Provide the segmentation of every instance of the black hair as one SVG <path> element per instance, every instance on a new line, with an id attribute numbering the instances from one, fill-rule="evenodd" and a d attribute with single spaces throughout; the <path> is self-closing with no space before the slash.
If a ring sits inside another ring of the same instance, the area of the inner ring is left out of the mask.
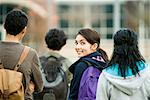
<path id="1" fill-rule="evenodd" d="M 45 37 L 45 41 L 47 45 L 48 48 L 54 50 L 60 50 L 66 43 L 67 37 L 64 32 L 65 31 L 61 30 L 55 28 L 50 30 L 49 31 L 46 35 Z"/>
<path id="2" fill-rule="evenodd" d="M 18 9 L 15 9 L 13 10 L 7 13 L 9 14 L 6 15 L 5 24 L 4 22 L 4 27 L 6 30 L 7 34 L 14 35 L 15 36 L 21 32 L 27 25 L 28 21 L 27 15 L 22 11 Z"/>
<path id="3" fill-rule="evenodd" d="M 125 73 L 127 68 L 130 67 L 132 71 L 133 75 L 140 74 L 138 73 L 139 71 L 138 67 L 136 63 L 136 62 L 140 61 L 144 61 L 145 63 L 145 60 L 144 59 L 140 53 L 138 46 L 138 38 L 136 33 L 130 29 L 122 29 L 118 31 L 117 31 L 115 35 L 114 36 L 114 49 L 111 60 L 110 61 L 108 65 L 109 66 L 111 66 L 113 64 L 118 64 L 119 66 L 119 71 L 121 75 L 121 76 L 125 78 L 126 76 L 126 74 Z"/>

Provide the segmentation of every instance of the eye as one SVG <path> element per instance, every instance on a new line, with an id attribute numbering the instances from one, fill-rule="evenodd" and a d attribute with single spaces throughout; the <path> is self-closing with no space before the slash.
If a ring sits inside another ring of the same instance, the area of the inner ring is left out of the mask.
<path id="1" fill-rule="evenodd" d="M 83 45 L 86 43 L 84 42 L 79 43 L 82 45 Z"/>
<path id="2" fill-rule="evenodd" d="M 79 42 L 75 41 L 75 45 L 79 44 L 77 43 Z"/>

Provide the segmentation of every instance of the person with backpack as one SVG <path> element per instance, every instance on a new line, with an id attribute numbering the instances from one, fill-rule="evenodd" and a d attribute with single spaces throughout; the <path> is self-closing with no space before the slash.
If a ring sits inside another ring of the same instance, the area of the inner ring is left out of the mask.
<path id="1" fill-rule="evenodd" d="M 65 100 L 67 99 L 68 89 L 69 88 L 68 86 L 70 82 L 71 78 L 71 74 L 68 69 L 71 64 L 70 60 L 60 54 L 59 53 L 59 52 L 66 43 L 67 39 L 67 37 L 64 32 L 65 31 L 56 28 L 50 29 L 45 36 L 45 40 L 47 47 L 50 50 L 44 54 L 44 55 L 40 57 L 40 59 L 42 66 L 42 73 L 44 84 L 44 88 L 42 92 L 34 95 L 35 100 L 44 100 L 48 98 L 50 99 L 48 100 Z"/>
<path id="2" fill-rule="evenodd" d="M 112 56 L 108 64 L 108 67 L 102 71 L 102 72 L 99 78 L 98 85 L 97 89 L 96 100 L 148 100 L 148 97 L 150 97 L 150 65 L 146 63 L 144 59 L 139 50 L 138 43 L 138 34 L 136 33 L 132 30 L 127 28 L 125 28 L 118 30 L 114 35 L 113 40 L 114 38 L 114 47 Z"/>
<path id="3" fill-rule="evenodd" d="M 28 47 L 22 44 L 21 41 L 24 36 L 26 33 L 28 21 L 28 18 L 26 14 L 22 11 L 18 9 L 15 9 L 7 13 L 7 15 L 4 24 L 4 28 L 6 31 L 6 36 L 5 40 L 1 41 L 0 42 L 0 66 L 4 68 L 0 68 L 0 70 L 2 73 L 4 69 L 13 70 L 17 71 L 20 74 L 21 83 L 20 82 L 20 80 L 18 80 L 5 72 L 6 76 L 0 76 L 0 77 L 5 83 L 0 83 L 0 88 L 4 88 L 0 90 L 0 100 L 33 100 L 32 96 L 32 92 L 38 92 L 42 91 L 43 87 L 43 82 L 40 70 L 40 63 L 39 58 L 36 51 L 30 47 Z M 19 84 L 23 84 L 22 85 L 24 86 L 22 88 L 24 93 L 22 94 L 20 94 L 18 93 L 23 91 L 18 91 L 16 90 L 20 88 Z M 6 78 L 8 82 L 5 81 L 5 79 L 3 80 L 2 77 L 6 77 Z M 16 83 L 10 83 L 14 81 L 12 80 L 16 80 L 18 82 Z M 18 95 L 18 99 L 14 97 Z M 19 95 L 22 95 L 22 97 L 19 97 Z M 21 79 L 22 78 L 23 76 L 23 79 Z M 2 86 L 5 85 L 7 86 Z M 23 59 L 24 57 L 24 61 Z"/>
<path id="4" fill-rule="evenodd" d="M 75 41 L 75 49 L 79 58 L 78 60 L 69 67 L 69 71 L 73 74 L 73 78 L 71 82 L 70 88 L 70 92 L 69 95 L 68 100 L 95 100 L 96 98 L 96 91 L 98 79 L 99 76 L 101 71 L 105 68 L 107 59 L 103 59 L 108 57 L 102 57 L 108 55 L 102 55 L 99 49 L 100 49 L 99 46 L 100 42 L 100 38 L 99 34 L 95 31 L 89 28 L 85 28 L 80 30 L 79 30 L 76 36 Z M 105 52 L 104 54 L 106 54 Z"/>

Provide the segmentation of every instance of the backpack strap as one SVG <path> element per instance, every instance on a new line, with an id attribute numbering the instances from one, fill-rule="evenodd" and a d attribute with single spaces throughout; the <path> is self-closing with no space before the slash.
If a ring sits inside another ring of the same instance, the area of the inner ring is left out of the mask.
<path id="1" fill-rule="evenodd" d="M 30 49 L 30 47 L 25 46 L 23 50 L 19 59 L 19 60 L 15 66 L 14 70 L 17 71 L 20 66 L 23 62 L 27 56 L 28 53 Z M 3 65 L 2 61 L 1 60 L 0 58 L 0 69 L 4 68 Z"/>
<path id="2" fill-rule="evenodd" d="M 58 58 L 54 56 L 51 55 L 47 57 L 46 56 L 47 60 L 50 58 L 56 59 L 57 61 Z"/>
<path id="3" fill-rule="evenodd" d="M 0 58 L 0 69 L 4 68 L 2 62 Z"/>
<path id="4" fill-rule="evenodd" d="M 29 52 L 30 48 L 26 46 L 25 46 L 22 52 L 18 62 L 15 67 L 14 70 L 17 71 L 18 70 L 20 66 L 23 62 L 27 56 L 27 55 Z"/>
<path id="5" fill-rule="evenodd" d="M 46 56 L 47 60 L 50 58 L 57 59 L 55 60 L 61 61 L 65 59 L 64 57 L 60 56 L 61 57 L 57 57 L 55 56 L 51 55 L 47 57 Z"/>

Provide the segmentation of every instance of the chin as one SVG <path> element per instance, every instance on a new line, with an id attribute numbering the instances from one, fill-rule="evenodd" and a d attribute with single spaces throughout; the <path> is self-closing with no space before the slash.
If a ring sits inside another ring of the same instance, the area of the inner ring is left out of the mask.
<path id="1" fill-rule="evenodd" d="M 78 53 L 78 58 L 83 57 L 83 55 L 79 54 Z"/>
<path id="2" fill-rule="evenodd" d="M 79 59 L 81 57 L 83 57 L 87 55 L 79 54 L 78 55 Z"/>

